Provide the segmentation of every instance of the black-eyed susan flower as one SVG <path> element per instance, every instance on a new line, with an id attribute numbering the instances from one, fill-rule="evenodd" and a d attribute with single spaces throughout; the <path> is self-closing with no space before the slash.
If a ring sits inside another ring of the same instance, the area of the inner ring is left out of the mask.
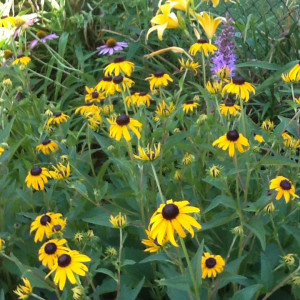
<path id="1" fill-rule="evenodd" d="M 101 109 L 100 108 L 100 107 L 91 102 L 86 102 L 85 105 L 79 107 L 75 109 L 75 114 L 85 115 L 94 114 L 98 113 L 99 114 Z"/>
<path id="2" fill-rule="evenodd" d="M 140 160 L 147 161 L 152 161 L 157 159 L 160 154 L 161 149 L 161 145 L 159 142 L 156 147 L 156 145 L 155 145 L 152 147 L 148 144 L 146 148 L 142 148 L 141 146 L 138 147 L 139 155 L 134 155 L 135 158 Z"/>
<path id="3" fill-rule="evenodd" d="M 298 98 L 296 98 L 294 99 L 296 103 L 300 106 L 300 97 Z"/>
<path id="4" fill-rule="evenodd" d="M 0 252 L 2 250 L 5 243 L 5 240 L 1 238 L 0 239 Z"/>
<path id="5" fill-rule="evenodd" d="M 221 18 L 219 17 L 215 18 L 211 15 L 206 12 L 202 12 L 202 13 L 196 15 L 197 19 L 204 31 L 208 39 L 211 41 L 218 27 L 221 22 Z"/>
<path id="6" fill-rule="evenodd" d="M 194 155 L 190 154 L 191 153 L 186 152 L 182 160 L 182 164 L 186 166 L 188 166 L 192 164 L 192 163 L 195 159 Z"/>
<path id="7" fill-rule="evenodd" d="M 206 84 L 206 89 L 209 93 L 213 94 L 217 94 L 221 93 L 222 89 L 222 82 L 220 81 L 216 81 L 210 82 L 209 80 Z"/>
<path id="8" fill-rule="evenodd" d="M 25 182 L 28 188 L 32 187 L 36 190 L 44 190 L 44 185 L 48 182 L 48 178 L 46 177 L 51 177 L 51 176 L 48 169 L 43 167 L 42 168 L 38 167 L 33 167 L 29 172 L 25 180 Z"/>
<path id="9" fill-rule="evenodd" d="M 218 77 L 222 80 L 227 81 L 227 80 L 230 76 L 231 74 L 232 76 L 232 70 L 227 66 L 223 66 L 219 68 L 215 71 Z"/>
<path id="10" fill-rule="evenodd" d="M 126 96 L 125 100 L 126 102 L 127 107 L 130 107 L 132 105 L 136 105 L 137 103 L 137 94 L 139 93 L 135 92 L 131 92 L 130 95 Z"/>
<path id="11" fill-rule="evenodd" d="M 31 58 L 27 56 L 21 55 L 19 55 L 12 63 L 12 65 L 22 65 L 26 66 L 31 60 Z"/>
<path id="12" fill-rule="evenodd" d="M 85 96 L 85 102 L 91 103 L 98 102 L 98 104 L 101 100 L 105 99 L 104 93 L 100 93 L 97 89 L 97 87 L 93 87 L 89 88 L 90 87 L 85 86 L 85 89 L 87 93 Z"/>
<path id="13" fill-rule="evenodd" d="M 106 76 L 110 76 L 114 74 L 116 76 L 124 74 L 123 75 L 131 76 L 132 72 L 134 69 L 134 63 L 130 62 L 131 61 L 126 61 L 124 57 L 118 57 L 114 59 L 113 63 L 111 63 L 107 66 L 105 67 L 104 71 L 104 75 Z"/>
<path id="14" fill-rule="evenodd" d="M 145 105 L 149 107 L 150 106 L 151 96 L 149 93 L 145 92 L 138 92 L 137 94 L 136 92 L 135 98 L 137 107 L 138 106 L 140 106 Z"/>
<path id="15" fill-rule="evenodd" d="M 66 166 L 61 163 L 56 164 L 58 165 L 53 165 L 53 170 L 50 170 L 49 172 L 52 178 L 56 179 L 57 180 L 63 180 L 69 178 L 70 174 L 70 165 L 68 162 Z"/>
<path id="16" fill-rule="evenodd" d="M 64 219 L 58 218 L 53 220 L 53 224 L 46 229 L 51 231 L 49 233 L 50 236 L 57 235 L 62 235 L 67 223 L 67 219 L 66 218 Z"/>
<path id="17" fill-rule="evenodd" d="M 162 249 L 163 246 L 167 243 L 167 239 L 165 238 L 162 243 L 163 244 L 159 244 L 157 241 L 157 239 L 153 239 L 151 236 L 151 232 L 149 230 L 145 230 L 145 231 L 147 235 L 147 239 L 143 239 L 142 241 L 142 245 L 143 243 L 147 248 L 143 251 L 153 253 L 157 252 Z"/>
<path id="18" fill-rule="evenodd" d="M 182 58 L 180 60 L 179 58 L 180 66 L 180 71 L 187 69 L 187 70 L 191 70 L 193 71 L 196 76 L 198 72 L 197 68 L 198 69 L 200 66 L 201 65 L 197 62 L 190 61 L 188 58 L 186 61 Z"/>
<path id="19" fill-rule="evenodd" d="M 45 235 L 48 239 L 51 236 L 52 232 L 52 227 L 56 222 L 56 220 L 61 218 L 62 215 L 59 213 L 48 212 L 48 213 L 38 216 L 31 224 L 30 231 L 30 235 L 33 231 L 37 230 L 36 231 L 34 239 L 34 242 L 42 241 Z"/>
<path id="20" fill-rule="evenodd" d="M 4 148 L 0 146 L 0 157 L 5 151 L 5 149 Z"/>
<path id="21" fill-rule="evenodd" d="M 112 76 L 106 76 L 96 85 L 96 89 L 98 92 L 101 91 L 105 93 L 103 94 L 110 95 L 114 95 L 115 92 L 113 80 Z"/>
<path id="22" fill-rule="evenodd" d="M 155 113 L 156 113 L 158 117 L 169 117 L 175 109 L 175 106 L 173 102 L 170 103 L 170 105 L 168 105 L 164 102 L 166 101 L 163 101 L 157 105 Z"/>
<path id="23" fill-rule="evenodd" d="M 104 45 L 101 46 L 96 48 L 99 52 L 98 51 L 98 55 L 104 55 L 109 54 L 107 55 L 112 55 L 117 51 L 122 51 L 123 49 L 128 47 L 128 43 L 124 42 L 118 42 L 113 38 L 109 38 Z"/>
<path id="24" fill-rule="evenodd" d="M 122 228 L 126 226 L 127 226 L 128 222 L 127 221 L 127 217 L 126 215 L 122 215 L 120 211 L 119 214 L 115 216 L 115 217 L 111 215 L 109 220 L 112 225 L 116 228 Z"/>
<path id="25" fill-rule="evenodd" d="M 153 31 L 157 30 L 158 37 L 161 41 L 163 38 L 163 33 L 165 29 L 174 29 L 179 27 L 179 24 L 178 19 L 175 13 L 171 12 L 172 6 L 170 3 L 166 3 L 166 4 L 159 6 L 158 14 L 154 17 L 151 19 L 151 23 L 152 27 L 148 30 L 146 37 L 147 41 L 149 36 Z"/>
<path id="26" fill-rule="evenodd" d="M 285 74 L 283 73 L 281 76 L 282 80 L 286 83 L 292 83 L 297 82 L 297 80 L 293 80 L 289 75 L 289 73 Z"/>
<path id="27" fill-rule="evenodd" d="M 52 140 L 48 139 L 45 139 L 42 143 L 37 146 L 36 149 L 38 153 L 41 152 L 46 155 L 48 155 L 52 152 L 54 152 L 59 149 L 59 147 L 57 143 Z"/>
<path id="28" fill-rule="evenodd" d="M 121 76 L 123 75 L 119 75 L 113 78 L 113 86 L 111 86 L 111 89 L 115 90 L 114 91 L 113 95 L 116 91 L 119 92 L 124 92 L 131 87 L 134 83 L 134 81 L 129 78 L 125 77 Z M 110 91 L 109 92 L 110 94 Z"/>
<path id="29" fill-rule="evenodd" d="M 224 103 L 220 104 L 220 106 L 219 106 L 221 114 L 225 115 L 226 117 L 228 114 L 231 115 L 236 116 L 239 110 L 240 112 L 241 108 L 241 107 L 233 102 L 232 100 L 228 100 Z"/>
<path id="30" fill-rule="evenodd" d="M 173 82 L 173 79 L 167 74 L 162 71 L 158 70 L 160 71 L 156 71 L 153 75 L 152 73 L 151 76 L 146 78 L 145 80 L 148 80 L 150 84 L 150 90 L 152 91 L 156 88 L 162 86 L 166 86 L 170 83 L 168 82 Z"/>
<path id="31" fill-rule="evenodd" d="M 140 132 L 142 125 L 140 122 L 126 115 L 121 115 L 116 118 L 111 119 L 107 119 L 111 126 L 110 127 L 109 133 L 110 137 L 115 139 L 119 142 L 123 136 L 127 142 L 131 140 L 130 132 L 129 134 L 129 129 L 133 131 L 139 140 L 141 136 Z"/>
<path id="32" fill-rule="evenodd" d="M 211 177 L 215 178 L 219 177 L 221 173 L 222 167 L 217 166 L 215 165 L 214 165 L 208 169 L 208 173 Z"/>
<path id="33" fill-rule="evenodd" d="M 274 122 L 269 120 L 266 120 L 262 122 L 261 128 L 266 131 L 272 131 L 274 128 Z"/>
<path id="34" fill-rule="evenodd" d="M 295 194 L 295 188 L 291 181 L 287 178 L 282 176 L 277 176 L 276 178 L 271 180 L 270 183 L 270 189 L 275 189 L 277 193 L 276 198 L 276 200 L 280 200 L 283 196 L 285 198 L 285 202 L 288 203 L 288 201 L 289 203 L 291 196 L 293 201 L 295 198 L 299 198 L 299 196 Z"/>
<path id="35" fill-rule="evenodd" d="M 52 118 L 51 116 L 47 122 L 46 128 L 49 129 L 51 125 L 59 125 L 64 122 L 67 122 L 70 117 L 67 115 L 61 112 L 54 112 Z"/>
<path id="36" fill-rule="evenodd" d="M 265 141 L 262 135 L 256 134 L 254 134 L 254 140 L 258 141 L 260 143 L 265 142 Z"/>
<path id="37" fill-rule="evenodd" d="M 249 146 L 249 140 L 236 130 L 230 130 L 228 133 L 222 136 L 213 142 L 212 146 L 217 146 L 220 148 L 225 151 L 229 148 L 229 157 L 233 157 L 235 153 L 235 146 L 241 154 L 248 150 Z M 246 146 L 246 149 L 242 148 Z"/>
<path id="38" fill-rule="evenodd" d="M 288 76 L 292 81 L 300 81 L 300 61 L 289 71 Z"/>
<path id="39" fill-rule="evenodd" d="M 225 266 L 225 262 L 223 258 L 219 255 L 213 255 L 207 252 L 205 252 L 202 257 L 202 277 L 204 280 L 207 276 L 209 278 L 213 277 L 216 277 L 218 273 L 220 273 L 224 271 Z"/>
<path id="40" fill-rule="evenodd" d="M 298 139 L 296 139 L 292 137 L 293 138 L 284 140 L 284 144 L 287 148 L 296 149 L 300 148 L 300 140 Z"/>
<path id="41" fill-rule="evenodd" d="M 33 292 L 33 290 L 32 286 L 30 282 L 27 278 L 22 278 L 23 282 L 23 286 L 22 284 L 19 284 L 14 292 L 18 297 L 18 299 L 25 299 L 29 297 Z"/>
<path id="42" fill-rule="evenodd" d="M 90 113 L 85 115 L 86 118 L 88 122 L 88 126 L 93 130 L 98 130 L 102 124 L 103 123 L 102 118 L 99 112 L 97 113 Z"/>
<path id="43" fill-rule="evenodd" d="M 12 27 L 16 26 L 16 22 L 15 20 L 16 18 L 12 16 L 1 16 L 0 21 L 0 27 L 5 27 L 3 28 L 10 29 Z"/>
<path id="44" fill-rule="evenodd" d="M 43 265 L 49 267 L 47 268 L 52 269 L 55 264 L 56 264 L 58 256 L 68 252 L 70 249 L 66 246 L 67 240 L 63 239 L 51 239 L 43 244 L 39 250 L 39 259 L 42 263 Z"/>
<path id="45" fill-rule="evenodd" d="M 233 77 L 230 82 L 225 85 L 222 91 L 222 96 L 224 97 L 226 93 L 229 94 L 235 94 L 236 98 L 244 100 L 247 102 L 249 101 L 249 97 L 250 93 L 251 93 L 255 94 L 255 90 L 254 86 L 250 83 L 246 82 L 244 78 L 242 77 Z"/>
<path id="46" fill-rule="evenodd" d="M 185 230 L 189 232 L 194 237 L 194 231 L 193 227 L 199 230 L 201 226 L 193 217 L 188 214 L 193 213 L 199 213 L 200 209 L 196 207 L 190 206 L 188 201 L 177 201 L 173 202 L 172 198 L 165 204 L 161 204 L 159 208 L 155 212 L 152 216 L 150 220 L 150 225 L 149 227 L 151 236 L 154 240 L 157 239 L 157 243 L 162 246 L 164 239 L 168 240 L 174 246 L 179 247 L 175 240 L 174 233 L 177 232 L 181 238 L 185 238 L 186 236 Z"/>
<path id="47" fill-rule="evenodd" d="M 190 47 L 189 52 L 190 54 L 194 56 L 199 52 L 203 52 L 205 56 L 208 56 L 210 52 L 213 55 L 218 48 L 214 45 L 211 44 L 207 42 L 208 41 L 204 39 L 200 39 Z"/>
<path id="48" fill-rule="evenodd" d="M 52 268 L 50 272 L 47 274 L 46 278 L 55 272 L 54 281 L 55 284 L 58 285 L 60 290 L 64 289 L 67 277 L 72 285 L 77 283 L 74 273 L 84 277 L 88 271 L 88 267 L 82 263 L 84 262 L 88 262 L 92 259 L 76 250 L 71 250 L 68 252 L 58 256 L 56 263 Z"/>
<path id="49" fill-rule="evenodd" d="M 199 105 L 200 104 L 192 100 L 188 100 L 190 101 L 186 101 L 183 105 L 182 103 L 182 108 L 185 114 L 188 114 L 190 111 L 191 113 L 195 110 L 193 109 L 196 109 Z"/>

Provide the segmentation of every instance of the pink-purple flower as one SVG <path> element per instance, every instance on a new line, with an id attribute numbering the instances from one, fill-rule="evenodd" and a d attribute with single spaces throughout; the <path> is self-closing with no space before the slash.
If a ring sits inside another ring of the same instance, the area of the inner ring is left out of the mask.
<path id="1" fill-rule="evenodd" d="M 96 48 L 97 50 L 101 50 L 98 53 L 98 55 L 112 55 L 115 53 L 113 52 L 121 51 L 125 48 L 129 47 L 127 46 L 129 45 L 125 42 L 117 42 L 115 39 L 111 38 L 107 40 L 106 44 Z"/>
<path id="2" fill-rule="evenodd" d="M 40 40 L 36 39 L 32 40 L 29 46 L 31 50 L 40 42 L 44 43 L 44 44 L 48 41 L 46 40 L 51 40 L 59 38 L 60 37 L 56 34 L 55 33 L 47 35 L 46 35 L 42 37 L 40 35 Z"/>

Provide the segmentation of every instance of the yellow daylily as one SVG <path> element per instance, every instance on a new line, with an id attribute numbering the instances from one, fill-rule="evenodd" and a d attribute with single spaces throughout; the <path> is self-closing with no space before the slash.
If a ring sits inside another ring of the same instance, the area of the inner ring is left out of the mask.
<path id="1" fill-rule="evenodd" d="M 169 3 L 176 9 L 180 10 L 185 11 L 187 10 L 187 6 L 188 2 L 187 0 L 168 0 L 167 3 Z"/>
<path id="2" fill-rule="evenodd" d="M 211 1 L 213 3 L 213 7 L 217 7 L 219 4 L 220 0 L 203 0 L 205 2 L 210 2 Z M 224 0 L 225 3 L 229 2 L 228 1 L 232 3 L 237 3 L 235 1 L 231 0 Z M 239 3 L 239 0 L 236 1 Z"/>
<path id="3" fill-rule="evenodd" d="M 149 29 L 146 38 L 147 41 L 150 33 L 156 30 L 157 30 L 158 36 L 159 39 L 162 40 L 163 33 L 166 28 L 172 28 L 170 29 L 178 28 L 179 26 L 178 20 L 176 14 L 173 12 L 171 12 L 172 7 L 171 4 L 167 3 L 168 4 L 161 5 L 158 11 L 162 13 L 157 15 L 151 19 L 151 23 L 152 27 Z"/>
<path id="4" fill-rule="evenodd" d="M 202 27 L 209 41 L 211 41 L 218 27 L 221 22 L 221 17 L 218 17 L 214 19 L 212 15 L 211 15 L 206 12 L 202 12 L 202 13 L 196 15 L 197 17 L 197 19 Z"/>

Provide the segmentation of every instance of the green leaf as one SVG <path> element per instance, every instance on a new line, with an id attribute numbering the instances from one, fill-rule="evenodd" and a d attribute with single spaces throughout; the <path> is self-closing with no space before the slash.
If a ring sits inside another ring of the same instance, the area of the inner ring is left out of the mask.
<path id="1" fill-rule="evenodd" d="M 5 125 L 5 129 L 3 130 L 1 130 L 0 137 L 0 141 L 3 142 L 6 140 L 9 135 L 12 128 L 13 122 L 14 124 L 15 117 L 9 122 L 10 123 Z"/>
<path id="2" fill-rule="evenodd" d="M 282 165 L 292 167 L 299 167 L 299 163 L 297 163 L 285 157 L 277 155 L 271 157 L 267 157 L 261 160 L 260 163 L 262 165 Z"/>
<path id="3" fill-rule="evenodd" d="M 269 63 L 265 61 L 251 61 L 249 62 L 241 63 L 237 65 L 238 68 L 249 67 L 254 67 L 264 69 L 278 71 L 276 70 L 280 69 L 280 65 L 272 63 Z"/>
<path id="4" fill-rule="evenodd" d="M 149 255 L 151 256 L 147 257 L 139 262 L 140 263 L 146 263 L 154 261 L 163 261 L 172 263 L 172 262 L 167 256 L 165 253 L 156 253 L 158 254 Z"/>
<path id="5" fill-rule="evenodd" d="M 107 227 L 113 227 L 113 226 L 109 221 L 109 216 L 108 214 L 103 212 L 104 213 L 100 213 L 96 216 L 88 218 L 83 218 L 83 221 L 90 223 Z"/>
<path id="6" fill-rule="evenodd" d="M 132 265 L 136 264 L 136 261 L 129 259 L 125 259 L 122 264 L 121 266 L 123 267 L 127 265 Z"/>
<path id="7" fill-rule="evenodd" d="M 204 239 L 203 239 L 196 253 L 191 261 L 192 266 L 196 281 L 199 286 L 201 286 L 202 282 L 202 258 L 204 243 Z"/>
<path id="8" fill-rule="evenodd" d="M 119 297 L 119 299 L 134 300 L 136 299 L 138 295 L 144 284 L 145 278 L 144 276 L 141 281 L 136 285 L 135 284 L 135 288 L 131 288 L 126 285 L 122 285 L 121 287 L 121 291 Z"/>
<path id="9" fill-rule="evenodd" d="M 256 293 L 264 286 L 261 284 L 257 284 L 245 288 L 236 292 L 231 300 L 250 300 L 255 299 L 255 297 Z"/>
<path id="10" fill-rule="evenodd" d="M 104 268 L 100 268 L 98 269 L 94 272 L 102 273 L 107 275 L 113 279 L 115 280 L 115 276 L 113 272 L 111 270 Z"/>
<path id="11" fill-rule="evenodd" d="M 261 281 L 265 288 L 268 290 L 272 287 L 274 279 L 272 269 L 269 258 L 263 253 L 261 253 L 261 264 L 260 262 L 261 268 Z"/>
<path id="12" fill-rule="evenodd" d="M 189 291 L 190 289 L 186 275 L 181 275 L 179 276 L 178 276 L 166 279 L 156 280 L 156 281 L 159 285 L 166 286 L 178 289 L 179 290 L 185 291 Z"/>
<path id="13" fill-rule="evenodd" d="M 211 201 L 211 202 L 209 206 L 204 210 L 204 213 L 206 213 L 218 206 L 221 205 L 226 207 L 227 208 L 232 208 L 234 211 L 236 208 L 236 203 L 231 197 L 224 195 L 220 195 L 216 197 Z"/>
<path id="14" fill-rule="evenodd" d="M 250 225 L 250 224 L 244 224 L 244 226 L 248 228 L 259 240 L 261 244 L 262 249 L 265 250 L 266 246 L 266 242 L 265 231 L 263 223 L 259 220 L 257 220 Z"/>

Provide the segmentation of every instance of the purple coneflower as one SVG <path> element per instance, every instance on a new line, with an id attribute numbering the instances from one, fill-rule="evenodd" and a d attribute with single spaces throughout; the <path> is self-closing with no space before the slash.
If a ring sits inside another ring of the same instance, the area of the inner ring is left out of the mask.
<path id="1" fill-rule="evenodd" d="M 34 39 L 30 44 L 29 46 L 31 50 L 40 42 L 44 43 L 45 44 L 47 40 L 51 40 L 59 38 L 60 37 L 56 34 L 55 33 L 47 35 L 46 32 L 42 31 L 38 31 L 36 35 L 38 36 L 39 40 L 38 39 Z"/>
<path id="2" fill-rule="evenodd" d="M 214 65 L 211 71 L 223 79 L 234 75 L 236 57 L 235 52 L 234 36 L 235 36 L 234 30 L 234 26 L 231 24 L 234 22 L 232 18 L 229 18 L 228 13 L 226 16 L 226 21 L 222 25 L 222 31 L 218 38 L 216 42 L 218 49 L 215 54 L 212 60 Z"/>
<path id="3" fill-rule="evenodd" d="M 105 45 L 95 48 L 98 50 L 100 50 L 98 54 L 99 55 L 104 55 L 108 54 L 109 55 L 113 55 L 115 51 L 122 51 L 123 49 L 128 47 L 128 44 L 125 42 L 117 42 L 115 39 L 112 38 L 108 39 Z"/>

